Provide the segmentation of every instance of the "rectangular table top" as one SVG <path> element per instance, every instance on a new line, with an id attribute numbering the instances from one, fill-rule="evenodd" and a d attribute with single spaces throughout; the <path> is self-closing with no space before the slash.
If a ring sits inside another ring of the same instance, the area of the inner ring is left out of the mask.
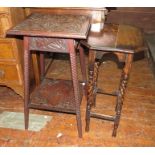
<path id="1" fill-rule="evenodd" d="M 64 38 L 68 38 L 85 39 L 87 36 L 90 26 L 90 17 L 82 15 L 65 15 L 37 13 L 33 13 L 35 14 L 32 14 L 26 19 L 25 20 L 14 27 L 8 30 L 7 33 L 9 35 L 14 35 L 33 36 L 38 36 L 51 37 Z"/>

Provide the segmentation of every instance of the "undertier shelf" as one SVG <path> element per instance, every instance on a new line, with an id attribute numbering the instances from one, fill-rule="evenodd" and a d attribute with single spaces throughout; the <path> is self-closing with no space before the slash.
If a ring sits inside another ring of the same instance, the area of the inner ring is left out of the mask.
<path id="1" fill-rule="evenodd" d="M 73 88 L 73 84 L 71 80 L 59 80 L 47 79 L 47 78 L 42 81 L 42 82 L 32 93 L 30 98 L 30 102 L 29 107 L 32 108 L 48 110 L 54 111 L 63 112 L 75 113 L 75 102 Z M 81 84 L 79 82 L 80 102 L 81 103 L 83 91 L 83 88 Z"/>

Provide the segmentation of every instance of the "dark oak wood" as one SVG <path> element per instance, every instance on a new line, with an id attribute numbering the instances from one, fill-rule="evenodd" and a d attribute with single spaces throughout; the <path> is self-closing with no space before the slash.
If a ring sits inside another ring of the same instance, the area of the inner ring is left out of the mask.
<path id="1" fill-rule="evenodd" d="M 121 52 L 132 53 L 140 51 L 146 49 L 146 48 L 144 45 L 144 41 L 142 37 L 143 35 L 140 29 L 137 28 L 132 26 L 127 25 L 111 24 L 105 24 L 103 29 L 99 32 L 90 32 L 88 37 L 87 42 L 83 41 L 82 42 L 84 45 L 91 49 L 104 51 L 116 51 Z"/>
<path id="2" fill-rule="evenodd" d="M 62 15 L 80 15 L 84 16 L 82 15 L 89 16 L 90 18 L 90 22 L 93 23 L 100 22 L 98 23 L 103 23 L 105 18 L 105 14 L 107 13 L 107 11 L 105 7 L 96 8 L 94 7 L 45 7 L 47 8 L 39 7 L 31 7 L 29 8 L 24 8 L 26 15 L 28 16 L 33 13 L 41 13 Z M 43 65 L 43 61 L 41 61 L 40 64 L 41 72 L 44 71 L 45 73 L 45 66 Z M 35 74 L 36 79 L 41 79 L 41 77 L 38 77 L 38 74 Z M 38 59 L 34 59 L 34 62 L 35 61 L 39 60 Z M 34 69 L 37 70 L 37 69 L 38 68 Z M 42 56 L 41 54 L 40 56 Z M 32 57 L 34 58 L 34 56 Z"/>
<path id="3" fill-rule="evenodd" d="M 86 39 L 90 25 L 90 19 L 88 16 L 78 15 L 60 15 L 42 14 L 36 13 L 38 14 L 33 14 L 21 23 L 8 31 L 8 34 L 16 35 L 20 35 L 24 36 L 24 76 L 25 80 L 24 84 L 25 88 L 24 103 L 25 124 L 25 128 L 28 129 L 29 115 L 29 109 L 32 108 L 48 110 L 63 112 L 75 113 L 76 115 L 78 134 L 81 139 L 82 135 L 82 128 L 80 107 L 81 101 L 81 94 L 80 96 L 81 89 L 79 85 L 77 70 L 76 54 L 75 45 L 75 39 Z M 63 81 L 53 81 L 44 79 L 44 57 L 43 55 L 46 51 L 50 52 L 67 53 L 69 54 L 71 63 L 71 69 L 72 81 L 68 83 L 69 82 Z M 29 77 L 30 67 L 30 51 L 37 51 L 37 52 L 41 51 L 40 61 L 41 65 L 41 75 L 43 80 L 38 88 L 33 92 L 30 101 L 30 93 L 29 89 L 30 85 Z M 84 58 L 83 60 L 84 51 L 81 51 L 81 63 L 84 64 Z"/>
<path id="4" fill-rule="evenodd" d="M 31 43 L 30 50 L 45 51 L 52 52 L 56 52 L 54 51 L 58 52 L 63 53 L 61 52 L 65 53 L 68 53 L 67 49 L 66 40 L 64 39 L 55 38 L 39 37 L 31 37 L 30 39 Z"/>
<path id="5" fill-rule="evenodd" d="M 88 73 L 89 77 L 88 84 L 87 97 L 86 118 L 86 131 L 89 131 L 90 117 L 93 117 L 111 121 L 114 121 L 114 126 L 112 136 L 116 137 L 117 130 L 119 123 L 121 115 L 122 107 L 128 80 L 129 79 L 129 75 L 131 68 L 134 53 L 147 49 L 148 48 L 144 45 L 143 36 L 142 32 L 138 29 L 134 27 L 126 25 L 110 24 L 105 24 L 104 29 L 100 32 L 98 33 L 90 32 L 87 41 L 81 41 L 81 46 L 83 46 L 89 49 L 89 54 Z M 101 65 L 103 58 L 107 53 L 111 53 L 116 55 L 119 61 L 124 62 L 125 66 L 124 64 L 123 70 L 121 76 L 119 87 L 114 93 L 109 93 L 104 91 L 99 88 L 98 89 L 97 81 L 98 77 L 99 67 Z M 91 109 L 96 106 L 96 97 L 97 93 L 116 96 L 116 101 L 115 114 L 114 116 L 95 113 L 92 112 Z M 96 59 L 98 54 L 102 55 L 101 59 L 97 62 Z"/>
<path id="6" fill-rule="evenodd" d="M 30 64 L 30 58 L 29 43 L 29 37 L 24 37 L 24 111 L 25 125 L 25 129 L 28 129 L 29 115 L 29 107 L 28 109 L 30 98 L 30 82 L 29 78 Z"/>
<path id="7" fill-rule="evenodd" d="M 90 25 L 90 19 L 88 16 L 78 15 L 61 15 L 45 14 L 35 13 L 31 15 L 28 18 L 18 25 L 11 29 L 7 32 L 8 34 L 19 35 L 38 36 L 44 37 L 43 36 L 47 37 L 72 38 L 77 38 L 75 39 L 81 38 L 85 39 L 87 36 Z"/>
<path id="8" fill-rule="evenodd" d="M 44 109 L 56 111 L 63 112 L 67 112 L 75 114 L 76 112 L 75 102 L 73 86 L 72 81 L 68 80 L 58 80 L 48 79 L 44 79 L 40 85 L 39 87 L 38 87 L 32 92 L 31 97 L 31 104 L 28 106 L 33 107 L 37 107 L 38 109 L 38 105 Z M 80 102 L 81 104 L 82 96 L 82 85 L 79 85 L 80 91 Z M 57 92 L 55 93 L 50 93 L 49 95 L 49 91 L 52 92 Z"/>

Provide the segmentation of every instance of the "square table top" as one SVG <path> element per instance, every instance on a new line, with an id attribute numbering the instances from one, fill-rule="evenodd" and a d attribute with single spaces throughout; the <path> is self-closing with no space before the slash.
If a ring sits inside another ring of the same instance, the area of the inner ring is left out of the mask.
<path id="1" fill-rule="evenodd" d="M 28 16 L 25 20 L 14 27 L 8 30 L 7 33 L 9 35 L 13 35 L 32 36 L 53 37 L 62 38 L 71 38 L 82 39 L 86 39 L 90 26 L 90 17 L 82 15 L 69 15 L 61 14 L 63 15 L 57 14 L 39 13 L 35 13 Z"/>

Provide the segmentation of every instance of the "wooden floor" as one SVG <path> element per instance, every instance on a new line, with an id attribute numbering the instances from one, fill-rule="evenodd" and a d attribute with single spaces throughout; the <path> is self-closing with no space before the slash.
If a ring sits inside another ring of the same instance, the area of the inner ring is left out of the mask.
<path id="1" fill-rule="evenodd" d="M 118 133 L 116 138 L 111 137 L 112 132 L 113 124 L 112 122 L 105 121 L 97 119 L 91 118 L 90 132 L 86 133 L 84 130 L 85 124 L 85 109 L 86 101 L 84 97 L 83 99 L 81 109 L 82 113 L 83 131 L 83 138 L 79 139 L 77 135 L 76 124 L 76 120 L 75 115 L 64 114 L 44 111 L 34 110 L 29 111 L 32 113 L 36 113 L 50 115 L 54 117 L 40 132 L 25 131 L 12 129 L 0 128 L 0 146 L 155 146 L 155 79 L 150 69 L 146 58 L 142 59 L 134 62 L 132 68 L 129 81 L 124 103 L 120 123 L 118 130 Z M 108 62 L 103 63 L 100 69 L 99 80 L 99 85 L 110 91 L 116 88 L 119 81 L 120 76 L 120 71 L 115 63 L 111 61 L 106 61 Z M 14 93 L 11 89 L 4 87 L 0 87 L 0 111 L 10 111 L 23 112 L 23 101 L 21 97 Z M 66 79 L 70 79 L 70 69 L 68 60 L 54 60 L 53 64 L 50 69 L 47 75 L 48 77 L 52 77 Z M 97 96 L 97 105 L 98 111 L 101 111 L 105 113 L 114 113 L 114 104 L 115 98 L 104 96 Z M 60 138 L 57 136 L 61 134 Z M 81 78 L 80 73 L 79 76 Z"/>

